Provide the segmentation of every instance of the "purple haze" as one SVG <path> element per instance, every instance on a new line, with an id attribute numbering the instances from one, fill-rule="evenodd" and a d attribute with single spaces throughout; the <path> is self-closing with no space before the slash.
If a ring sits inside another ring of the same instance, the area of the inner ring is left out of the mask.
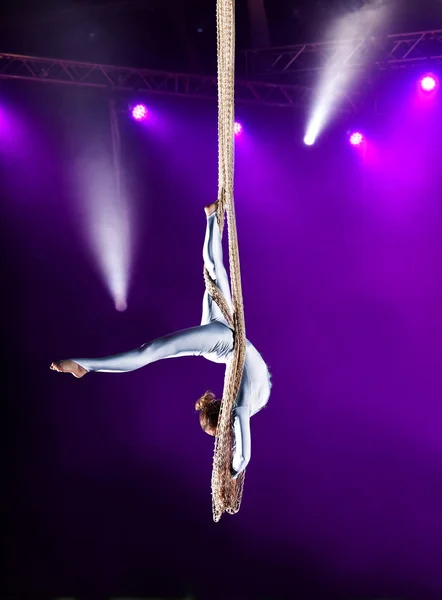
<path id="1" fill-rule="evenodd" d="M 118 313 L 99 278 L 80 230 L 85 200 L 80 193 L 81 161 L 111 156 L 104 95 L 93 91 L 10 85 L 8 107 L 32 134 L 32 143 L 21 137 L 10 157 L 3 139 L 0 157 L 1 197 L 1 242 L 3 251 L 4 379 L 8 434 L 7 507 L 7 594 L 22 597 L 194 596 L 198 598 L 284 598 L 357 600 L 384 596 L 421 600 L 442 598 L 442 302 L 441 105 L 432 106 L 431 130 L 421 126 L 430 116 L 415 108 L 363 121 L 371 145 L 367 156 L 352 152 L 342 135 L 346 123 L 338 123 L 313 150 L 301 145 L 304 121 L 280 110 L 247 108 L 247 139 L 237 147 L 236 205 L 248 336 L 270 364 L 274 386 L 268 407 L 252 421 L 253 450 L 240 513 L 215 525 L 211 521 L 210 480 L 213 440 L 201 433 L 192 405 L 205 389 L 222 390 L 223 367 L 194 358 L 165 361 L 128 375 L 90 375 L 80 381 L 48 371 L 51 360 L 78 355 L 102 355 L 133 348 L 152 338 L 199 323 L 203 289 L 201 250 L 204 232 L 203 206 L 215 199 L 217 190 L 216 110 L 213 104 L 156 99 L 153 108 L 161 128 L 122 120 L 122 142 L 126 185 L 135 203 L 137 230 L 133 273 L 127 312 Z"/>

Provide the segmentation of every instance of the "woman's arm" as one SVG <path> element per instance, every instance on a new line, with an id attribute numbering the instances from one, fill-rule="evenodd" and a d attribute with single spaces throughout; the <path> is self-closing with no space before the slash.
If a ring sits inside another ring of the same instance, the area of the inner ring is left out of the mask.
<path id="1" fill-rule="evenodd" d="M 135 370 L 157 361 L 164 359 L 186 356 L 199 356 L 206 353 L 214 352 L 220 343 L 232 343 L 232 333 L 230 329 L 217 323 L 211 323 L 206 325 L 187 329 L 170 334 L 147 343 L 134 350 L 102 358 L 89 358 L 71 359 L 76 363 L 84 368 L 89 372 L 121 373 Z"/>
<path id="2" fill-rule="evenodd" d="M 240 406 L 233 409 L 233 425 L 235 444 L 232 463 L 232 475 L 235 480 L 241 472 L 245 470 L 251 458 L 251 444 L 250 421 L 250 411 L 248 406 Z"/>

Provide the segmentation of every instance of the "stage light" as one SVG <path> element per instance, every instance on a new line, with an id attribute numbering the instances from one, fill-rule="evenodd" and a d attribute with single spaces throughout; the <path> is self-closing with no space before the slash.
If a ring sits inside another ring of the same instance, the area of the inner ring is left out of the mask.
<path id="1" fill-rule="evenodd" d="M 435 90 L 437 86 L 437 80 L 435 76 L 431 74 L 429 74 L 421 78 L 420 83 L 421 89 L 426 92 L 431 92 Z"/>
<path id="2" fill-rule="evenodd" d="M 363 143 L 364 139 L 364 136 L 359 132 L 355 132 L 350 135 L 349 140 L 351 145 L 355 146 L 359 146 Z"/>
<path id="3" fill-rule="evenodd" d="M 240 135 L 243 131 L 243 127 L 240 122 L 235 122 L 234 125 L 234 132 L 235 136 L 236 136 Z"/>
<path id="4" fill-rule="evenodd" d="M 143 120 L 147 117 L 148 111 L 146 106 L 142 104 L 138 104 L 133 107 L 132 108 L 131 113 L 133 118 L 138 121 L 142 121 Z"/>

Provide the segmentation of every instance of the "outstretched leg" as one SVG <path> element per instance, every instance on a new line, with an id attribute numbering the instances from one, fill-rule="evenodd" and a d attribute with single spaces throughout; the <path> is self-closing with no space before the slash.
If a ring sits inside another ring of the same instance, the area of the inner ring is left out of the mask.
<path id="1" fill-rule="evenodd" d="M 211 277 L 216 283 L 231 309 L 232 305 L 231 293 L 227 273 L 223 261 L 223 253 L 221 237 L 217 220 L 216 209 L 216 203 L 206 207 L 207 222 L 203 253 L 204 264 Z M 206 290 L 203 300 L 203 306 L 201 326 L 216 320 L 225 323 L 225 319 L 220 309 L 210 296 Z"/>
<path id="2" fill-rule="evenodd" d="M 52 363 L 51 368 L 56 371 L 71 373 L 78 378 L 89 372 L 119 373 L 132 371 L 163 359 L 176 358 L 186 356 L 204 356 L 216 362 L 225 362 L 233 348 L 233 338 L 232 331 L 221 322 L 212 322 L 206 325 L 190 328 L 173 333 L 144 344 L 139 348 L 118 354 L 101 358 L 76 358 Z"/>

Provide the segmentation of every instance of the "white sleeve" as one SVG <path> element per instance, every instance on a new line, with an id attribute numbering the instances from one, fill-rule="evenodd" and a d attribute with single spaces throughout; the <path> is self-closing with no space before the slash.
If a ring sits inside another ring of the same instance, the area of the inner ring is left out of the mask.
<path id="1" fill-rule="evenodd" d="M 250 421 L 250 411 L 248 406 L 241 406 L 233 409 L 234 450 L 232 464 L 232 475 L 234 479 L 247 467 L 251 457 L 251 444 Z"/>

